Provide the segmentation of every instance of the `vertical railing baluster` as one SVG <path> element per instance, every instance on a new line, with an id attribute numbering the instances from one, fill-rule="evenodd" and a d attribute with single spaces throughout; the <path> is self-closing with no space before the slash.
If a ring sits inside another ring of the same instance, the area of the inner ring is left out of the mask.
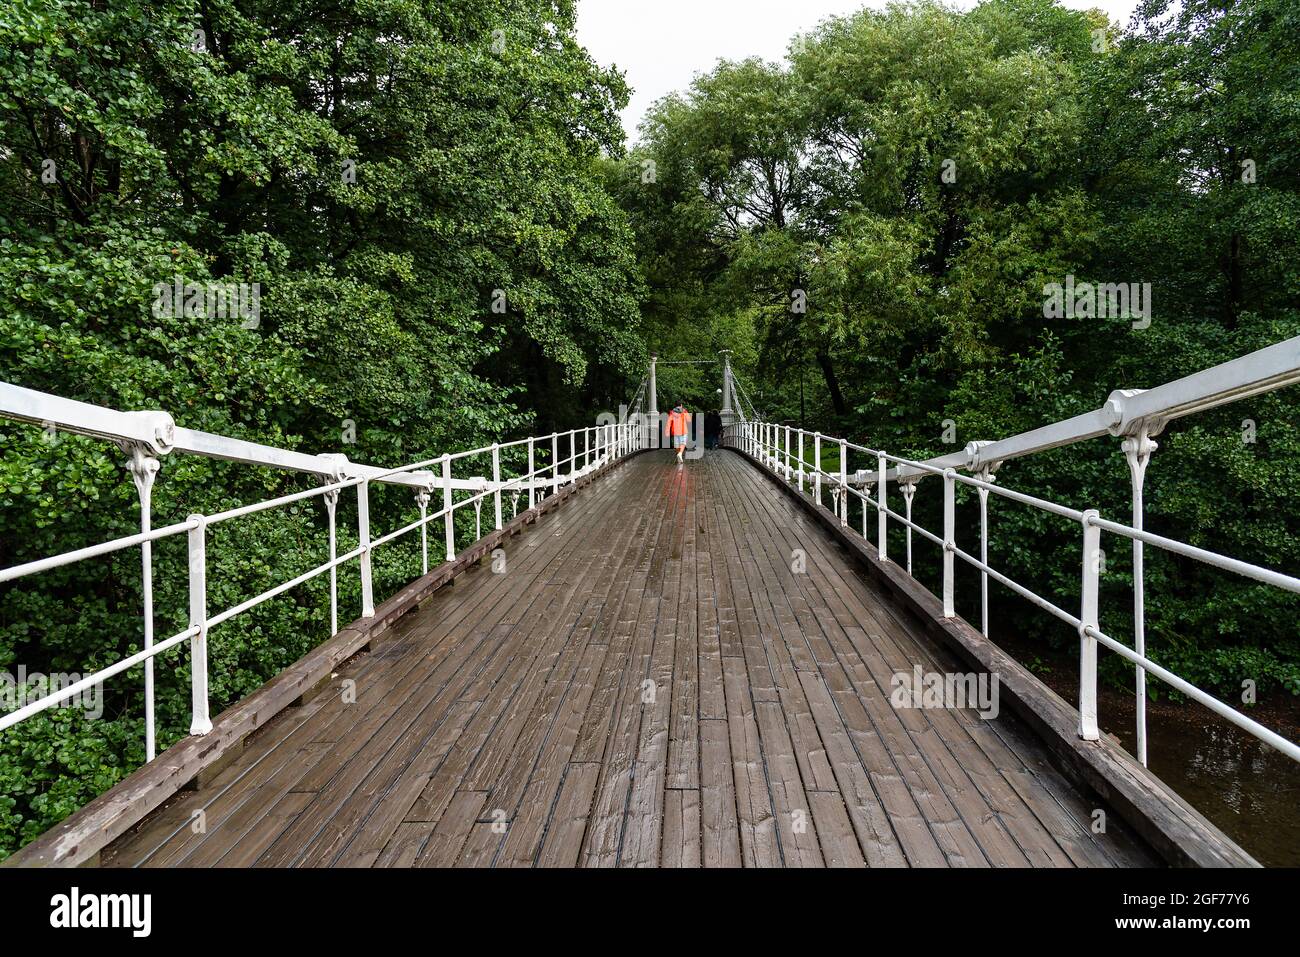
<path id="1" fill-rule="evenodd" d="M 955 585 L 954 581 L 955 537 L 955 471 L 949 468 L 943 475 L 943 581 L 942 585 L 943 613 L 945 618 L 955 617 Z"/>
<path id="2" fill-rule="evenodd" d="M 815 475 L 816 497 L 816 503 L 822 506 L 821 483 L 822 470 L 821 465 L 822 460 L 821 451 L 821 433 L 817 431 L 814 435 L 814 457 L 813 466 Z"/>
<path id="3" fill-rule="evenodd" d="M 987 574 L 988 558 L 989 528 L 988 521 L 988 502 L 989 490 L 980 486 L 977 490 L 980 509 L 980 534 L 981 562 L 985 567 L 980 569 L 981 579 L 981 605 L 982 633 L 986 638 L 990 635 L 989 623 L 988 572 Z M 988 481 L 992 478 L 988 471 L 984 469 L 979 476 L 983 481 Z"/>
<path id="4" fill-rule="evenodd" d="M 841 525 L 848 525 L 848 510 L 849 506 L 848 499 L 847 470 L 847 445 L 845 440 L 840 439 L 840 468 L 839 481 L 841 492 Z"/>
<path id="5" fill-rule="evenodd" d="M 906 482 L 901 485 L 905 503 L 905 515 L 908 521 L 906 528 L 906 550 L 907 570 L 908 574 L 912 575 L 912 530 L 911 526 L 912 516 L 912 505 L 916 487 L 914 482 Z"/>
<path id="6" fill-rule="evenodd" d="M 188 531 L 189 604 L 189 627 L 198 631 L 190 640 L 191 650 L 192 717 L 190 735 L 204 735 L 211 731 L 212 725 L 209 715 L 208 686 L 206 563 L 206 517 L 198 514 L 189 515 L 189 521 L 195 524 Z"/>
<path id="7" fill-rule="evenodd" d="M 555 494 L 558 490 L 559 486 L 558 475 L 558 433 L 553 432 L 551 436 L 551 485 L 548 494 Z"/>
<path id="8" fill-rule="evenodd" d="M 428 575 L 427 515 L 427 509 L 430 499 L 429 490 L 421 489 L 416 494 L 416 501 L 420 512 L 421 522 L 420 526 L 422 555 L 422 574 Z"/>
<path id="9" fill-rule="evenodd" d="M 142 446 L 136 445 L 131 448 L 131 457 L 128 463 L 138 495 L 140 506 L 140 530 L 146 534 L 151 531 L 151 492 L 159 467 L 159 461 Z M 144 541 L 141 546 L 143 638 L 143 649 L 152 648 L 154 641 L 154 617 L 152 555 L 152 541 Z M 153 656 L 144 660 L 144 697 L 146 760 L 152 761 L 156 755 L 155 679 Z"/>
<path id="10" fill-rule="evenodd" d="M 451 561 L 455 559 L 453 497 L 451 479 L 451 459 L 450 454 L 445 454 L 442 459 L 443 508 L 444 512 L 445 536 L 445 561 Z"/>
<path id="11" fill-rule="evenodd" d="M 877 490 L 878 512 L 878 552 L 879 558 L 882 562 L 888 560 L 887 547 L 888 518 L 887 513 L 887 462 L 883 452 L 878 455 L 878 486 Z"/>
<path id="12" fill-rule="evenodd" d="M 1087 630 L 1091 628 L 1099 632 L 1099 582 L 1101 555 L 1100 550 L 1100 528 L 1093 522 L 1098 516 L 1097 510 L 1089 510 L 1083 514 L 1083 561 L 1080 622 L 1080 690 L 1079 695 L 1080 737 L 1085 740 L 1099 740 L 1097 700 L 1097 641 Z"/>
<path id="13" fill-rule="evenodd" d="M 528 495 L 528 507 L 531 511 L 535 506 L 535 459 L 534 438 L 529 437 L 527 444 Z"/>
<path id="14" fill-rule="evenodd" d="M 328 520 L 329 554 L 331 564 L 330 569 L 330 632 L 331 636 L 338 633 L 338 604 L 337 567 L 334 563 L 337 559 L 337 528 L 336 521 L 337 505 L 339 498 L 339 489 L 331 489 L 323 494 Z M 331 483 L 335 480 L 329 479 Z"/>
<path id="15" fill-rule="evenodd" d="M 801 494 L 804 490 L 805 480 L 804 449 L 804 431 L 801 427 L 798 431 L 797 445 L 798 467 L 797 473 L 798 477 L 798 488 Z"/>
<path id="16" fill-rule="evenodd" d="M 492 443 L 492 460 L 495 516 L 495 529 L 500 530 L 503 526 L 501 487 L 500 447 L 498 443 Z"/>
<path id="17" fill-rule="evenodd" d="M 1151 429 L 1144 425 L 1137 433 L 1124 439 L 1121 446 L 1130 467 L 1132 502 L 1132 527 L 1140 532 L 1144 529 L 1144 479 L 1151 456 L 1159 446 L 1150 436 Z M 1132 541 L 1134 619 L 1134 650 L 1139 655 L 1145 656 L 1145 600 L 1144 543 L 1135 537 Z M 1146 670 L 1138 664 L 1135 668 L 1135 713 L 1137 758 L 1143 766 L 1147 766 L 1146 687 Z"/>
<path id="18" fill-rule="evenodd" d="M 357 485 L 358 497 L 358 522 L 360 557 L 360 571 L 362 594 L 362 617 L 368 618 L 374 616 L 374 610 L 369 511 L 369 480 L 363 480 Z"/>

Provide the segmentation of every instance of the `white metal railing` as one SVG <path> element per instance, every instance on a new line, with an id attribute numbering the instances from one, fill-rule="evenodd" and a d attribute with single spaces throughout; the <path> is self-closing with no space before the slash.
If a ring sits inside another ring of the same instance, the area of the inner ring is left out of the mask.
<path id="1" fill-rule="evenodd" d="M 980 571 L 982 633 L 988 637 L 988 580 L 992 579 L 1079 631 L 1080 638 L 1079 734 L 1086 740 L 1097 740 L 1097 645 L 1103 645 L 1136 666 L 1138 759 L 1146 765 L 1145 678 L 1148 672 L 1298 762 L 1300 747 L 1146 658 L 1142 546 L 1149 545 L 1300 595 L 1300 579 L 1144 531 L 1141 489 L 1150 455 L 1157 447 L 1152 438 L 1172 419 L 1300 381 L 1300 341 L 1300 336 L 1154 389 L 1114 392 L 1102 409 L 997 442 L 971 442 L 964 451 L 920 462 L 819 433 L 764 421 L 744 421 L 725 428 L 724 443 L 752 455 L 761 464 L 822 504 L 825 483 L 841 525 L 848 526 L 850 497 L 857 497 L 862 507 L 862 537 L 868 538 L 868 509 L 877 512 L 876 545 L 880 562 L 890 561 L 887 538 L 890 519 L 906 529 L 906 571 L 912 573 L 912 532 L 942 548 L 942 614 L 954 618 L 954 571 L 957 558 Z M 1004 461 L 1110 433 L 1120 439 L 1131 470 L 1134 516 L 1130 525 L 1104 519 L 1094 510 L 1082 511 L 996 485 L 992 474 Z M 988 565 L 988 497 L 990 493 L 1079 523 L 1083 533 L 1080 613 L 1072 614 Z M 1130 540 L 1133 546 L 1135 647 L 1130 648 L 1101 631 L 1098 604 L 1102 531 Z M 956 546 L 955 488 L 959 483 L 976 489 L 980 508 L 980 555 L 974 556 Z M 943 482 L 943 534 L 937 535 L 912 521 L 912 504 L 918 481 L 933 474 Z M 875 459 L 876 468 L 847 472 L 850 451 Z M 824 471 L 822 449 L 827 442 L 838 449 L 838 472 Z M 905 507 L 902 514 L 889 507 L 888 484 L 898 487 Z M 812 460 L 805 459 L 806 445 L 811 445 Z M 878 490 L 873 498 L 866 493 L 871 485 Z"/>
<path id="2" fill-rule="evenodd" d="M 469 506 L 475 508 L 475 541 L 482 537 L 482 508 L 491 499 L 494 528 L 503 528 L 503 495 L 510 495 L 513 515 L 525 491 L 529 510 L 548 495 L 638 448 L 640 438 L 626 422 L 611 422 L 436 456 L 391 470 L 354 463 L 341 454 L 312 455 L 177 427 L 165 412 L 121 412 L 0 382 L 0 418 L 33 423 L 45 428 L 109 440 L 123 447 L 141 501 L 141 531 L 137 534 L 0 569 L 0 584 L 73 563 L 139 546 L 142 555 L 143 649 L 0 717 L 0 732 L 137 665 L 144 664 L 146 751 L 150 761 L 157 754 L 152 663 L 158 655 L 189 641 L 192 660 L 192 735 L 210 732 L 207 669 L 207 640 L 211 629 L 328 571 L 330 583 L 330 635 L 338 633 L 338 567 L 358 560 L 364 619 L 375 614 L 370 557 L 378 547 L 420 530 L 423 572 L 429 572 L 428 525 L 443 520 L 446 562 L 456 558 L 455 510 Z M 216 524 L 297 502 L 320 497 L 327 511 L 329 561 L 214 615 L 208 609 L 206 532 Z M 180 522 L 153 529 L 150 494 L 163 456 L 178 452 L 317 475 L 323 485 L 210 515 L 195 514 Z M 154 641 L 152 543 L 182 534 L 188 538 L 189 627 L 161 641 Z M 373 483 L 408 486 L 414 491 L 420 519 L 372 539 L 368 493 Z M 340 491 L 356 489 L 358 546 L 338 555 L 336 514 Z M 454 465 L 476 456 L 490 456 L 492 477 L 454 477 Z M 512 476 L 503 474 L 502 451 L 526 447 L 526 471 Z M 442 507 L 429 514 L 430 496 L 441 489 Z M 547 460 L 537 463 L 538 443 Z"/>

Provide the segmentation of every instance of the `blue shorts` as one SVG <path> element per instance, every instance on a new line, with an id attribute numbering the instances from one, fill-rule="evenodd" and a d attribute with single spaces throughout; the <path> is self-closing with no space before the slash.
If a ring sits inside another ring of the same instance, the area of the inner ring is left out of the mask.
<path id="1" fill-rule="evenodd" d="M 687 443 L 687 437 L 684 435 L 676 435 L 672 437 L 672 444 L 673 448 L 684 447 Z"/>

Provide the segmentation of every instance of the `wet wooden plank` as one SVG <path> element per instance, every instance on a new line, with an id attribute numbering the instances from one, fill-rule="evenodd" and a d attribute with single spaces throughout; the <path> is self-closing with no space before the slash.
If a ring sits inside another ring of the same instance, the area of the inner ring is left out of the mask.
<path id="1" fill-rule="evenodd" d="M 583 837 L 592 808 L 593 799 L 600 774 L 600 765 L 596 763 L 575 763 L 568 767 L 548 823 L 537 861 L 539 867 L 576 867 L 581 859 Z"/>
<path id="2" fill-rule="evenodd" d="M 807 793 L 812 818 L 816 825 L 820 849 L 826 866 L 834 868 L 860 868 L 867 866 L 843 800 L 837 792 L 815 791 Z"/>
<path id="3" fill-rule="evenodd" d="M 666 792 L 664 826 L 662 848 L 662 866 L 676 868 L 697 868 L 701 866 L 700 815 L 700 797 L 697 789 L 671 789 Z"/>
<path id="4" fill-rule="evenodd" d="M 429 822 L 401 822 L 395 830 L 375 863 L 375 867 L 394 867 L 407 868 L 415 866 L 418 856 L 430 837 L 435 825 Z"/>
<path id="5" fill-rule="evenodd" d="M 490 850 L 494 850 L 504 832 L 505 821 L 488 820 L 485 834 L 480 833 L 479 837 L 489 839 L 476 841 L 468 854 L 462 856 L 471 834 L 478 824 L 488 800 L 487 792 L 475 791 L 458 791 L 453 794 L 445 811 L 434 826 L 428 841 L 417 857 L 416 865 L 422 867 L 491 866 Z"/>
<path id="6" fill-rule="evenodd" d="M 619 863 L 636 759 L 641 743 L 641 722 L 644 709 L 659 697 L 657 687 L 651 680 L 651 666 L 658 613 L 662 603 L 663 581 L 672 534 L 672 510 L 682 487 L 680 482 L 668 484 L 667 502 L 654 502 L 654 507 L 661 517 L 654 548 L 639 562 L 632 592 L 626 602 L 637 609 L 631 616 L 630 624 L 634 626 L 631 648 L 612 707 L 608 735 L 599 746 L 602 768 L 591 815 L 584 838 L 583 863 L 587 866 L 615 866 Z M 580 749 L 584 754 L 594 754 L 598 746 L 593 741 L 588 749 Z"/>
<path id="7" fill-rule="evenodd" d="M 701 772 L 700 805 L 702 856 L 702 866 L 728 868 L 741 866 L 740 835 L 736 804 L 736 794 L 730 750 L 728 722 L 724 719 L 707 719 L 700 722 L 700 754 Z"/>
<path id="8" fill-rule="evenodd" d="M 743 658 L 723 658 L 728 712 L 728 739 L 732 763 L 743 864 L 747 866 L 777 867 L 783 864 L 776 832 L 772 797 L 769 791 L 753 701 Z"/>

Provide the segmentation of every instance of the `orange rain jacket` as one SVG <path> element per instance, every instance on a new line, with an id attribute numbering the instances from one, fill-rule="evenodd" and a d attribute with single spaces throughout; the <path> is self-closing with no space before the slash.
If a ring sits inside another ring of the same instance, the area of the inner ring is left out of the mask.
<path id="1" fill-rule="evenodd" d="M 683 408 L 680 412 L 675 410 L 669 413 L 667 423 L 667 429 L 669 437 L 674 437 L 680 435 L 684 436 L 689 434 L 689 412 Z"/>

